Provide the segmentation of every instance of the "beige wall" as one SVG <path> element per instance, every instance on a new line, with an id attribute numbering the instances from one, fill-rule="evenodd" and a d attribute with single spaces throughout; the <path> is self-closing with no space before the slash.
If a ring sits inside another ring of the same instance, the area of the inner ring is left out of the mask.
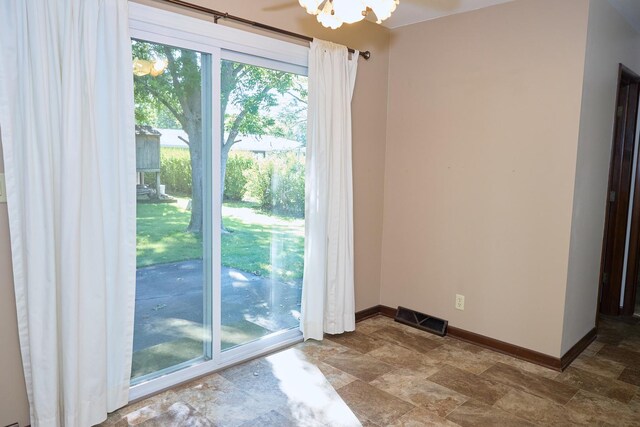
<path id="1" fill-rule="evenodd" d="M 605 2 L 592 0 L 589 14 L 588 0 L 524 0 L 396 29 L 392 32 L 368 22 L 334 31 L 324 30 L 299 7 L 270 10 L 259 2 L 201 0 L 197 3 L 283 28 L 372 51 L 372 60 L 361 63 L 353 102 L 356 287 L 356 310 L 378 305 L 403 305 L 448 319 L 451 325 L 555 356 L 559 356 L 593 325 L 600 249 L 615 90 L 612 62 L 627 61 L 632 66 L 640 67 L 631 54 L 631 32 Z M 28 411 L 21 370 L 10 262 L 6 205 L 0 205 L 0 338 L 6 347 L 0 354 L 0 426 L 15 421 L 28 424 Z M 466 310 L 454 310 L 455 293 L 466 295 Z M 150 0 L 136 0 L 142 3 L 160 5 Z M 589 35 L 585 66 L 588 21 Z"/>
<path id="2" fill-rule="evenodd" d="M 371 50 L 372 57 L 368 62 L 361 59 L 353 102 L 353 137 L 356 286 L 356 309 L 360 310 L 379 304 L 382 227 L 384 159 L 385 152 L 389 30 L 368 22 L 334 31 L 325 30 L 298 6 L 274 10 L 265 10 L 264 2 L 226 1 L 200 1 L 196 3 L 293 31 L 345 44 L 360 50 Z M 28 424 L 28 408 L 21 367 L 11 272 L 6 205 L 0 205 L 0 337 L 5 348 L 0 355 L 0 426 L 19 420 L 23 426 Z M 151 1 L 139 1 L 146 4 L 161 5 Z"/>
<path id="3" fill-rule="evenodd" d="M 393 30 L 391 38 L 384 213 L 381 303 L 393 307 L 401 305 L 450 320 L 451 325 L 554 356 L 560 356 L 576 158 L 586 40 L 588 0 L 522 0 Z M 453 308 L 456 293 L 466 296 L 465 311 Z"/>
<path id="4" fill-rule="evenodd" d="M 372 56 L 369 61 L 360 60 L 357 80 L 353 101 L 353 138 L 355 257 L 356 310 L 361 310 L 379 304 L 382 228 L 387 99 L 389 31 L 384 27 L 368 22 L 361 22 L 352 26 L 344 26 L 334 31 L 326 29 L 319 25 L 313 16 L 309 15 L 294 1 L 291 7 L 268 7 L 284 3 L 275 1 L 194 0 L 193 3 L 299 33 L 328 40 L 361 50 L 371 50 Z M 185 12 L 185 10 L 161 4 L 152 0 L 135 0 L 139 3 L 160 6 L 166 9 Z M 247 26 L 230 25 L 247 30 Z M 259 34 L 270 34 L 259 30 Z"/>
<path id="5" fill-rule="evenodd" d="M 8 425 L 18 421 L 22 427 L 29 424 L 29 407 L 26 392 L 19 345 L 12 271 L 8 220 L 6 203 L 0 203 L 0 343 L 2 343 L 2 350 L 0 350 L 0 426 Z M 0 143 L 0 173 L 4 171 L 4 165 Z"/>
<path id="6" fill-rule="evenodd" d="M 562 347 L 562 353 L 566 352 L 590 330 L 595 326 L 598 286 L 607 191 L 618 77 L 618 64 L 622 63 L 640 74 L 640 36 L 607 1 L 591 0 L 589 9 L 588 32 L 580 131 L 578 150 L 572 225 Z"/>

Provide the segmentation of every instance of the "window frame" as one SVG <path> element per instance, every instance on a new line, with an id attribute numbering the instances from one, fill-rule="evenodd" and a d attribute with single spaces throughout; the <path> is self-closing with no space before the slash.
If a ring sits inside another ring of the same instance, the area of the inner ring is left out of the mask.
<path id="1" fill-rule="evenodd" d="M 256 341 L 222 352 L 220 347 L 221 323 L 221 250 L 220 242 L 221 199 L 212 195 L 221 185 L 219 173 L 212 173 L 213 165 L 219 165 L 221 147 L 220 132 L 212 131 L 221 127 L 219 95 L 216 88 L 220 81 L 220 61 L 225 59 L 307 76 L 309 47 L 217 24 L 213 22 L 145 5 L 129 2 L 129 28 L 131 38 L 189 49 L 210 55 L 211 69 L 210 88 L 203 84 L 203 91 L 211 92 L 211 115 L 209 119 L 212 129 L 203 129 L 205 138 L 210 137 L 211 144 L 204 147 L 203 156 L 207 159 L 204 176 L 209 185 L 203 196 L 205 229 L 210 233 L 209 239 L 204 239 L 203 262 L 207 287 L 204 294 L 205 303 L 210 304 L 208 319 L 205 311 L 205 322 L 211 322 L 212 340 L 211 355 L 205 347 L 204 356 L 212 358 L 198 363 L 192 361 L 174 366 L 175 370 L 157 378 L 135 384 L 130 387 L 130 401 L 137 400 L 192 379 L 215 372 L 248 359 L 269 353 L 302 341 L 302 333 L 295 329 L 278 332 Z"/>

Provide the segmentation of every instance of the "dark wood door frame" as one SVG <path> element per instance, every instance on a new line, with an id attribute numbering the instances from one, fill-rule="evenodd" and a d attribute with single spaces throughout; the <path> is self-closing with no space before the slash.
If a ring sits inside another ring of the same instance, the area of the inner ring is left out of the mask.
<path id="1" fill-rule="evenodd" d="M 640 85 L 640 76 L 620 63 L 615 118 L 614 135 L 612 149 L 607 200 L 600 278 L 600 313 L 610 315 L 621 315 L 620 300 L 622 289 L 628 220 L 634 158 L 638 153 L 634 153 Z M 637 260 L 640 250 L 638 239 L 631 238 L 630 243 L 625 288 L 625 308 L 626 304 L 627 291 L 635 291 L 640 265 Z M 634 213 L 631 226 L 631 236 L 639 236 L 640 230 L 640 209 L 640 186 L 634 197 Z M 640 179 L 636 173 L 636 182 Z"/>
<path id="2" fill-rule="evenodd" d="M 635 311 L 637 289 L 639 285 L 640 274 L 640 172 L 637 168 L 635 179 L 635 190 L 633 200 L 633 207 L 629 242 L 627 274 L 625 282 L 624 301 L 621 314 L 627 316 L 632 316 Z"/>
<path id="3" fill-rule="evenodd" d="M 629 238 L 628 258 L 627 273 L 625 282 L 624 299 L 621 315 L 632 316 L 635 311 L 637 290 L 639 285 L 640 275 L 640 157 L 640 153 L 635 153 L 636 161 L 636 165 L 633 200 Z"/>

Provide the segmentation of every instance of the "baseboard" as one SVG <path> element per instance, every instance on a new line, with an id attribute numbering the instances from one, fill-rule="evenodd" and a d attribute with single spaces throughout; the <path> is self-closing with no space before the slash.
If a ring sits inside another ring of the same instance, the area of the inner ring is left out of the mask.
<path id="1" fill-rule="evenodd" d="M 397 310 L 396 308 L 392 308 L 387 306 L 381 305 L 380 306 L 380 314 L 381 314 L 387 317 L 394 318 L 396 318 L 395 317 Z"/>
<path id="2" fill-rule="evenodd" d="M 562 356 L 561 361 L 561 370 L 564 370 L 597 338 L 597 329 L 594 327 L 566 353 Z"/>
<path id="3" fill-rule="evenodd" d="M 359 322 L 366 319 L 376 316 L 381 313 L 381 306 L 379 305 L 377 306 L 371 307 L 367 309 L 362 310 L 355 313 L 355 318 L 356 322 Z"/>
<path id="4" fill-rule="evenodd" d="M 569 350 L 565 355 L 560 358 L 555 357 L 522 347 L 451 326 L 447 328 L 447 335 L 454 338 L 494 351 L 558 371 L 564 370 L 597 336 L 595 327 Z M 356 320 L 357 322 L 374 316 L 378 314 L 393 318 L 395 317 L 396 309 L 382 305 L 378 305 L 356 313 Z"/>
<path id="5" fill-rule="evenodd" d="M 556 357 L 551 356 L 529 349 L 488 337 L 461 329 L 449 326 L 447 330 L 447 335 L 457 339 L 477 345 L 481 347 L 501 353 L 542 366 L 561 372 L 561 359 Z"/>
<path id="6" fill-rule="evenodd" d="M 356 312 L 355 315 L 356 323 L 366 319 L 379 315 L 383 315 L 387 317 L 394 318 L 397 310 L 387 306 L 378 305 Z"/>

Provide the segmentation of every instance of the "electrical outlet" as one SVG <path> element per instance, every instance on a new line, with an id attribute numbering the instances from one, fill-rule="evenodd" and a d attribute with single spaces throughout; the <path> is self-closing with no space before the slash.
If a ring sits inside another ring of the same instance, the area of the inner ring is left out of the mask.
<path id="1" fill-rule="evenodd" d="M 455 304 L 455 308 L 459 310 L 464 310 L 465 298 L 463 295 L 456 294 Z"/>

